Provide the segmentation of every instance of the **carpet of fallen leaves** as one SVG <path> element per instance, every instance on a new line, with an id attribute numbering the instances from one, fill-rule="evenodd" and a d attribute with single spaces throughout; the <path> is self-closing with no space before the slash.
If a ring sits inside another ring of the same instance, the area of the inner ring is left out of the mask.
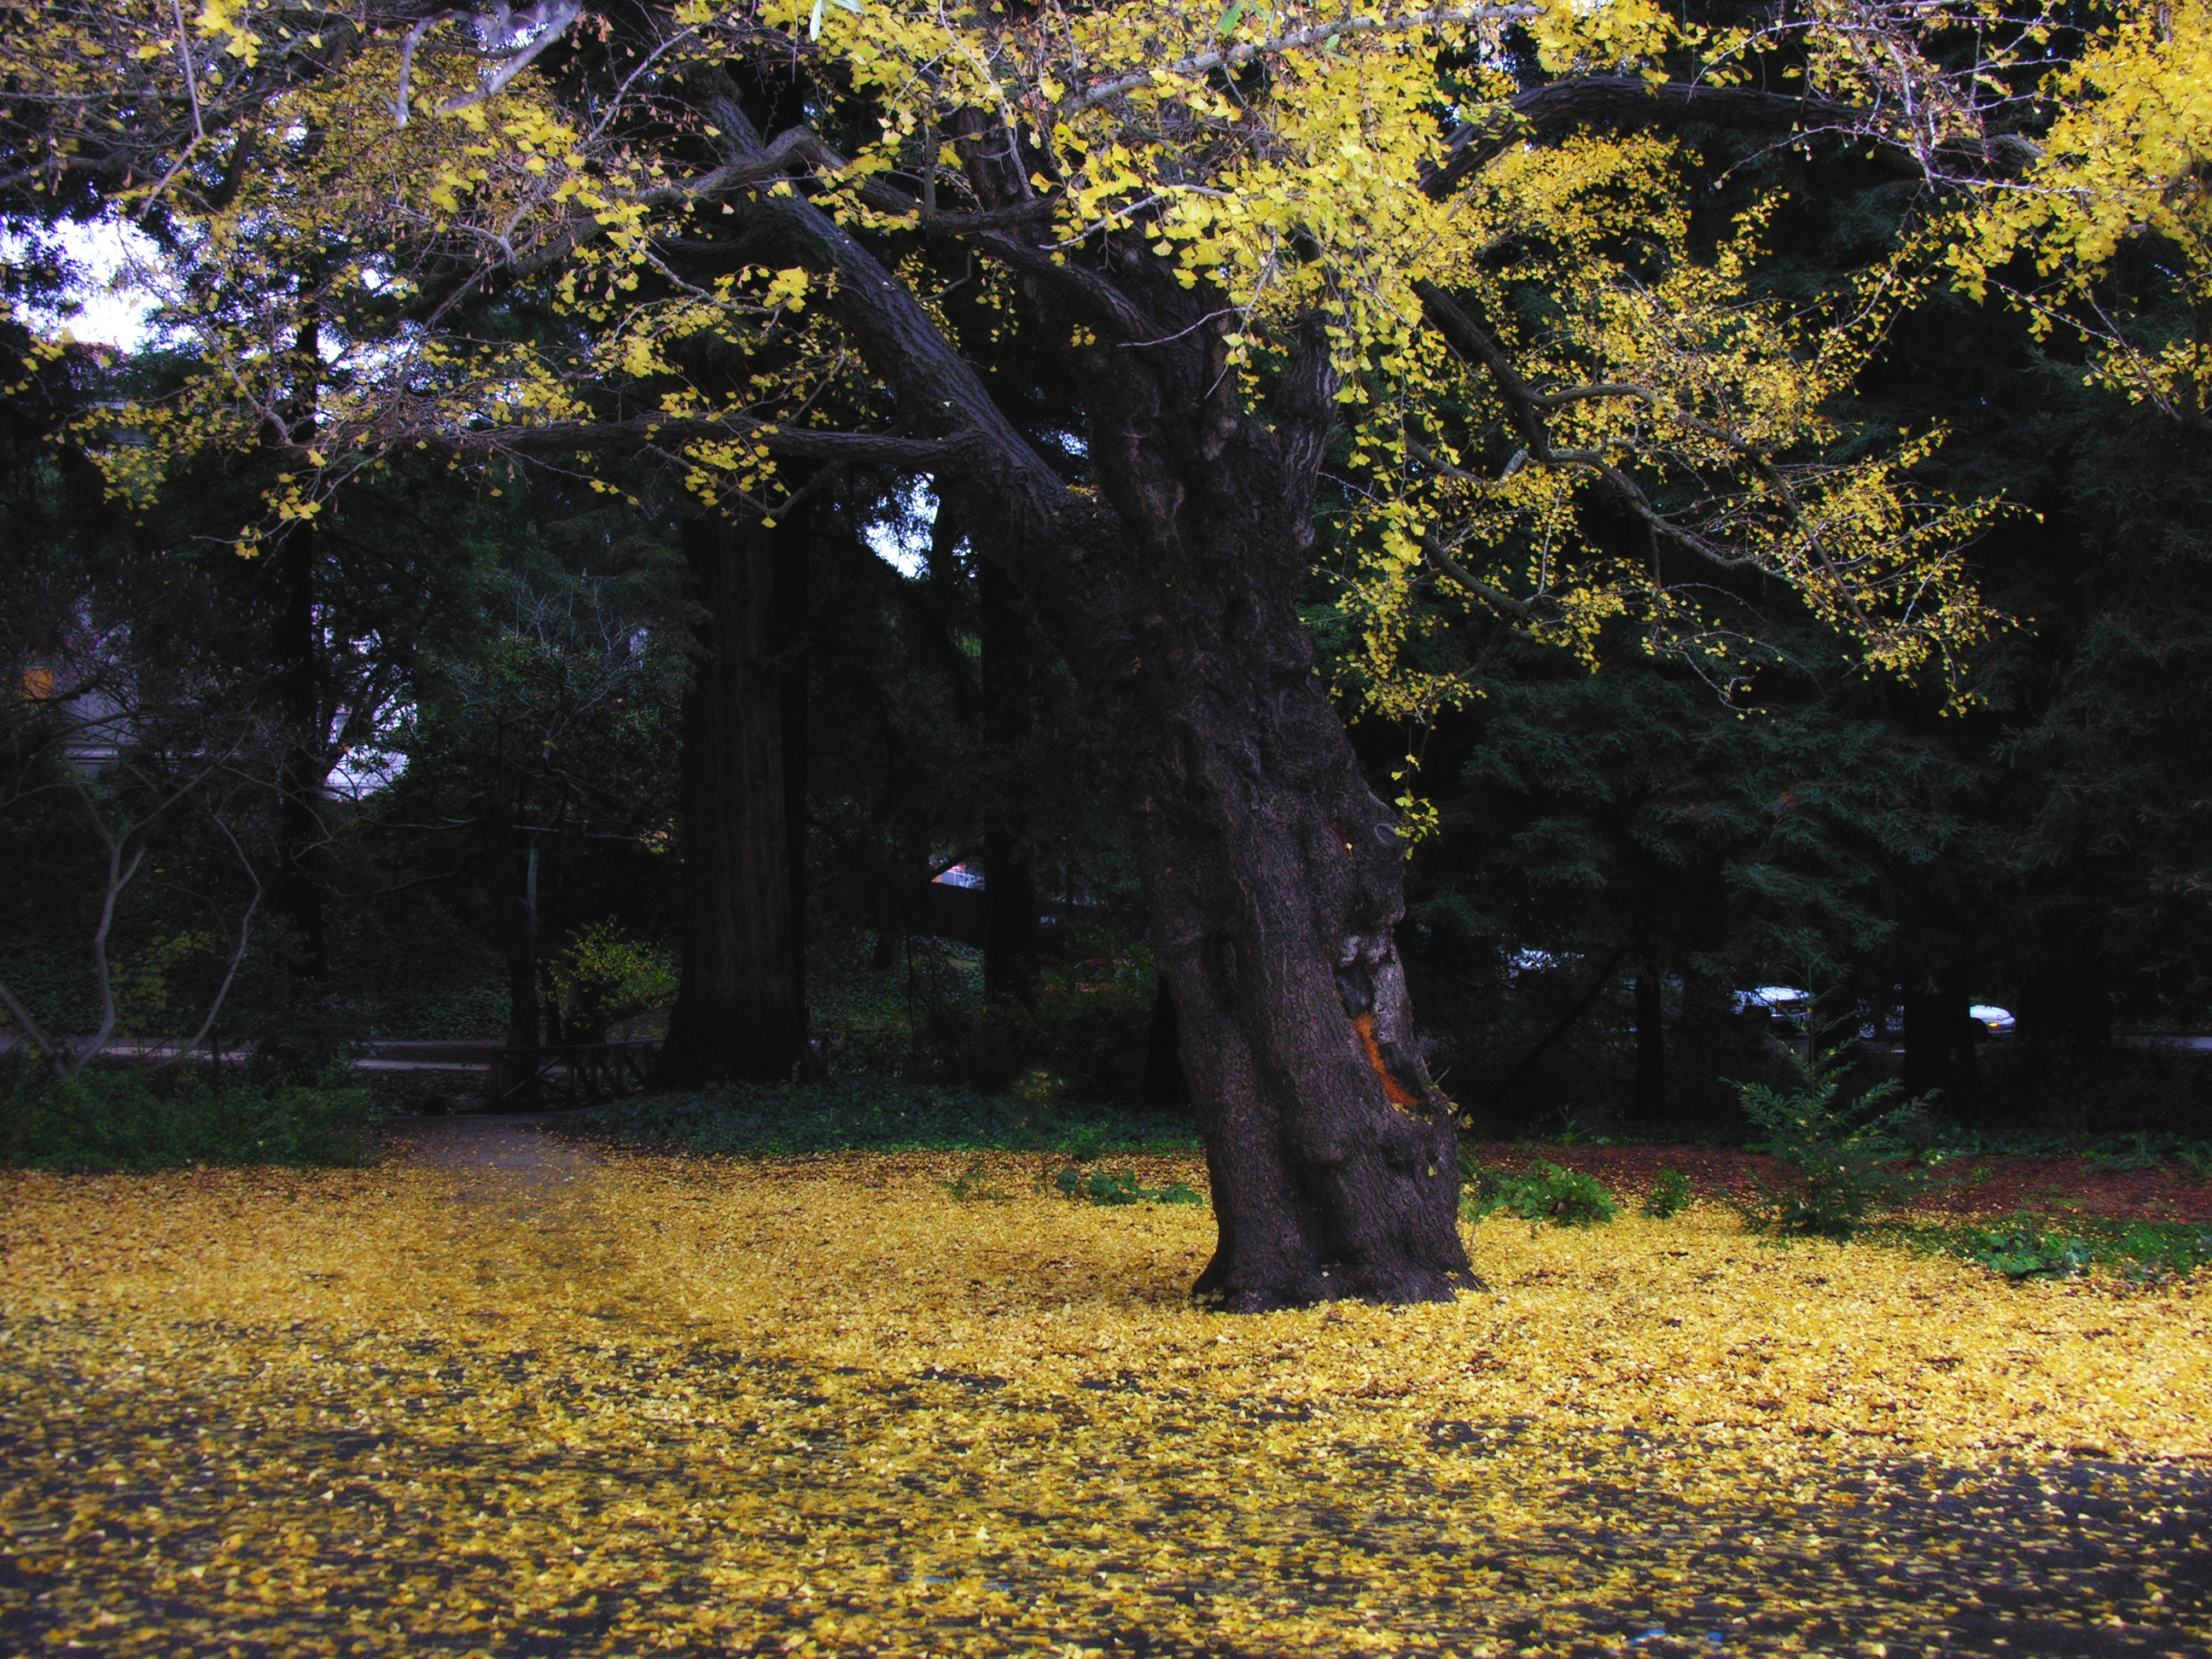
<path id="1" fill-rule="evenodd" d="M 1039 1190 L 1035 1160 L 995 1158 L 985 1172 L 1002 1202 L 950 1197 L 965 1158 L 860 1155 L 763 1164 L 593 1155 L 485 1139 L 484 1154 L 321 1173 L 235 1170 L 111 1178 L 0 1174 L 0 1652 L 242 1656 L 830 1653 L 2167 1653 L 2212 1652 L 2212 1298 L 2203 1284 L 2004 1283 L 1960 1261 L 1822 1243 L 1764 1248 L 1720 1206 L 1579 1232 L 1492 1221 L 1474 1240 L 1488 1291 L 1407 1311 L 1347 1305 L 1245 1319 L 1205 1314 L 1186 1295 L 1212 1240 L 1207 1210 L 1089 1206 Z M 1145 1185 L 1204 1179 L 1200 1163 L 1139 1162 Z"/>

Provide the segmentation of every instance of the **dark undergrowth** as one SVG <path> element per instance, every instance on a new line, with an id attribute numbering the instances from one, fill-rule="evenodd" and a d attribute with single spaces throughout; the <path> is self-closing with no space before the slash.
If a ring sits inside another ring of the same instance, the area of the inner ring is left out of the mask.
<path id="1" fill-rule="evenodd" d="M 115 1171 L 228 1164 L 357 1165 L 372 1156 L 371 1127 L 387 1115 L 365 1088 L 349 1083 L 337 1086 L 238 1079 L 220 1085 L 197 1070 L 94 1066 L 65 1079 L 26 1058 L 0 1067 L 0 1161 L 22 1167 L 73 1171 Z"/>
<path id="2" fill-rule="evenodd" d="M 823 1085 L 744 1085 L 701 1093 L 651 1095 L 605 1104 L 568 1120 L 583 1134 L 618 1143 L 665 1146 L 702 1154 L 784 1156 L 852 1151 L 1052 1151 L 1082 1159 L 1112 1153 L 1188 1151 L 1200 1144 L 1189 1116 L 1097 1103 L 1056 1102 L 1036 1091 L 1000 1096 L 954 1086 L 848 1078 Z"/>
<path id="3" fill-rule="evenodd" d="M 2024 1213 L 1990 1221 L 1877 1224 L 1863 1235 L 1869 1242 L 1900 1246 L 1918 1253 L 1954 1255 L 2018 1282 L 2104 1273 L 2125 1281 L 2148 1285 L 2188 1275 L 2212 1262 L 2212 1225 L 2203 1222 L 2049 1217 Z"/>

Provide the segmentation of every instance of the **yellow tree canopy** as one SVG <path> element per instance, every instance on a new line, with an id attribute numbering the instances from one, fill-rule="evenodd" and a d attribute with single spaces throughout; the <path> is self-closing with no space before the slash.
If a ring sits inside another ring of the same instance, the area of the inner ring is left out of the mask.
<path id="1" fill-rule="evenodd" d="M 1847 128 L 1929 166 L 1977 141 L 1973 99 L 1872 70 L 1848 18 L 1815 19 L 1798 59 L 1827 97 L 1775 97 L 1728 85 L 1759 41 L 1682 30 L 1645 1 L 1364 9 L 1349 5 L 918 5 L 895 0 L 682 0 L 616 25 L 569 1 L 463 9 L 209 0 L 201 5 L 42 6 L 7 48 L 13 94 L 45 145 L 18 144 L 18 191 L 98 180 L 108 201 L 164 217 L 179 241 L 173 311 L 206 354 L 206 371 L 173 403 L 117 417 L 133 441 L 109 452 L 118 484 L 149 489 L 181 451 L 276 442 L 298 463 L 270 493 L 270 522 L 307 517 L 354 471 L 407 447 L 467 457 L 648 444 L 683 459 L 698 490 L 775 511 L 775 458 L 799 453 L 933 467 L 951 428 L 902 407 L 880 353 L 811 299 L 856 277 L 830 254 L 745 227 L 763 198 L 801 199 L 932 313 L 939 289 L 965 282 L 1000 308 L 1003 338 L 957 343 L 975 362 L 1035 329 L 1014 285 L 1054 285 L 1098 351 L 1141 350 L 1154 321 L 1096 273 L 1126 267 L 1200 294 L 1223 381 L 1255 407 L 1279 385 L 1305 330 L 1323 330 L 1356 514 L 1342 528 L 1374 685 L 1394 712 L 1417 713 L 1457 691 L 1402 667 L 1409 594 L 1429 587 L 1586 652 L 1606 619 L 1631 611 L 1661 641 L 1727 662 L 1741 643 L 1704 626 L 1689 579 L 1747 568 L 1780 577 L 1887 669 L 1953 662 L 1984 625 L 1960 555 L 1988 507 L 1928 499 L 1910 480 L 1940 432 L 1838 459 L 1839 409 L 1887 320 L 1926 277 L 1906 259 L 1810 317 L 1756 298 L 1759 223 L 1746 223 L 1717 260 L 1690 257 L 1683 171 L 1666 126 L 1702 118 L 1789 133 Z M 1597 497 L 1638 521 L 1643 545 L 1594 554 L 1577 526 Z M 738 83 L 781 75 L 796 88 L 787 125 L 751 131 Z M 555 322 L 516 337 L 486 337 L 481 306 L 523 297 Z M 758 373 L 700 375 L 709 346 L 752 354 Z M 1021 343 L 1020 354 L 1085 349 L 1074 337 Z"/>
<path id="2" fill-rule="evenodd" d="M 2022 178 L 1990 192 L 1978 218 L 1951 257 L 1975 292 L 1995 283 L 2035 312 L 2038 327 L 2074 326 L 2096 342 L 2095 375 L 2197 428 L 2212 428 L 2212 4 L 2184 0 L 2130 12 L 2051 82 L 2059 112 L 2043 137 L 2041 155 Z M 2124 295 L 2106 292 L 2106 276 L 2131 247 L 2159 280 L 2132 283 Z M 2024 256 L 2032 258 L 2036 279 L 2019 279 L 2005 268 Z"/>

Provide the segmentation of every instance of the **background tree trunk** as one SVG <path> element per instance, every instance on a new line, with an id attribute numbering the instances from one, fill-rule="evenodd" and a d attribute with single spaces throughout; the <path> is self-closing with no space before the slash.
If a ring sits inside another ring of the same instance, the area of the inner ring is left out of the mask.
<path id="1" fill-rule="evenodd" d="M 697 656 L 682 717 L 686 920 L 682 981 L 654 1079 L 658 1088 L 695 1089 L 720 1081 L 787 1079 L 807 1060 L 804 964 L 786 760 L 794 729 L 783 708 L 792 647 L 778 623 L 789 622 L 788 606 L 779 603 L 779 542 L 795 534 L 708 513 L 688 523 L 683 534 L 690 597 L 706 614 L 696 630 Z"/>
<path id="2" fill-rule="evenodd" d="M 273 908 L 290 923 L 300 953 L 296 969 L 317 988 L 328 984 L 330 968 L 324 899 L 324 845 L 326 835 L 321 808 L 329 780 L 325 762 L 329 735 L 316 628 L 314 578 L 317 552 L 312 523 L 295 525 L 273 555 L 276 587 L 275 625 L 282 751 L 279 764 L 279 857 Z"/>
<path id="3" fill-rule="evenodd" d="M 1666 1056 L 1663 1023 L 1663 981 L 1656 964 L 1647 963 L 1640 966 L 1634 981 L 1636 1057 L 1631 1114 L 1637 1121 L 1648 1123 L 1662 1120 L 1667 1109 Z"/>
<path id="4" fill-rule="evenodd" d="M 979 570 L 981 687 L 990 789 L 984 816 L 984 988 L 987 997 L 1011 997 L 1027 1006 L 1035 1002 L 1039 958 L 1038 893 L 1027 842 L 1030 819 L 1023 797 L 1027 787 L 1022 750 L 1032 731 L 1035 654 L 1030 647 L 1029 615 L 1012 580 L 994 565 Z"/>
<path id="5" fill-rule="evenodd" d="M 508 1048 L 534 1048 L 539 1045 L 541 1026 L 536 908 L 525 871 L 526 853 L 518 838 L 513 804 L 504 790 L 492 788 L 477 799 L 476 817 L 494 936 L 506 961 L 509 995 Z"/>
<path id="6" fill-rule="evenodd" d="M 1954 969 L 1909 977 L 1902 991 L 1904 1053 L 1900 1073 L 1904 1092 L 1910 1098 L 1938 1092 L 1941 1109 L 1956 1110 L 1972 1097 L 1975 1060 L 1974 1039 L 1982 1028 L 1971 1017 L 1969 999 Z"/>
<path id="7" fill-rule="evenodd" d="M 810 731 L 808 622 L 817 507 L 808 504 L 789 513 L 774 533 L 774 570 L 776 634 L 780 659 L 779 687 L 789 933 L 786 970 L 794 980 L 798 1007 L 795 1018 L 801 1073 L 817 1081 L 823 1072 L 808 1035 L 809 1019 L 805 997 L 806 918 L 809 884 L 807 858 L 807 793 Z"/>

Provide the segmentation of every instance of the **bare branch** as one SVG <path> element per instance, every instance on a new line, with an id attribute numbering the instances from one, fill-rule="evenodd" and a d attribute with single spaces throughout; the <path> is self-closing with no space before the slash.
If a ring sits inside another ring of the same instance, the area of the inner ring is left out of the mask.
<path id="1" fill-rule="evenodd" d="M 171 1064 L 198 1049 L 211 1030 L 235 979 L 249 944 L 251 922 L 264 892 L 252 862 L 226 822 L 216 813 L 210 814 L 229 843 L 253 887 L 253 894 L 240 920 L 237 939 L 222 981 L 216 992 L 201 1026 L 166 1064 Z"/>
<path id="2" fill-rule="evenodd" d="M 692 418 L 647 416 L 620 421 L 524 426 L 490 425 L 460 432 L 428 434 L 416 440 L 429 452 L 477 462 L 503 455 L 534 455 L 632 450 L 714 440 L 739 439 L 788 458 L 899 466 L 917 471 L 933 471 L 958 464 L 970 446 L 970 434 L 955 434 L 942 439 L 921 439 L 900 435 L 787 428 L 739 416 Z M 272 445 L 266 453 L 303 462 L 309 455 L 307 445 Z M 323 434 L 319 442 L 334 444 L 333 434 Z"/>

